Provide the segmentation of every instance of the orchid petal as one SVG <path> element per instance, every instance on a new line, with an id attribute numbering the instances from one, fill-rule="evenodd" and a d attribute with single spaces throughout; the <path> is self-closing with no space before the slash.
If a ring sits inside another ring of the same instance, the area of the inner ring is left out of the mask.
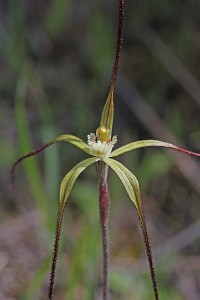
<path id="1" fill-rule="evenodd" d="M 88 154 L 90 154 L 90 152 L 88 148 L 88 146 L 84 141 L 77 137 L 72 135 L 66 134 L 65 134 L 57 137 L 40 147 L 22 156 L 18 159 L 15 162 L 12 167 L 12 171 L 11 172 L 13 185 L 14 185 L 15 177 L 15 170 L 18 164 L 22 161 L 27 158 L 38 154 L 43 151 L 50 146 L 56 143 L 57 142 L 68 142 L 72 144 Z"/>
<path id="2" fill-rule="evenodd" d="M 61 231 L 62 224 L 64 211 L 66 202 L 69 196 L 75 182 L 78 177 L 85 168 L 99 160 L 98 158 L 94 157 L 83 160 L 74 167 L 67 173 L 62 181 L 60 189 L 60 196 L 58 212 L 57 217 L 56 227 L 56 231 L 54 245 L 53 256 L 51 269 L 49 287 L 49 295 L 48 299 L 52 299 L 54 285 L 55 279 L 56 268 L 58 253 L 60 241 Z"/>
<path id="3" fill-rule="evenodd" d="M 122 154 L 139 148 L 148 147 L 163 147 L 171 149 L 191 155 L 196 156 L 200 156 L 200 154 L 181 148 L 170 143 L 160 141 L 156 140 L 140 140 L 142 141 L 138 141 L 130 143 L 119 148 L 113 151 L 109 156 L 110 157 L 114 157 Z"/>
<path id="4" fill-rule="evenodd" d="M 102 112 L 100 124 L 100 127 L 104 127 L 109 130 L 109 137 L 111 137 L 112 133 L 113 120 L 114 114 L 114 84 L 112 84 L 110 90 L 105 104 Z"/>
<path id="5" fill-rule="evenodd" d="M 112 168 L 116 173 L 119 177 L 123 184 L 130 198 L 136 207 L 138 214 L 142 231 L 142 232 L 144 239 L 145 247 L 148 260 L 149 266 L 152 282 L 154 292 L 154 296 L 156 300 L 159 299 L 158 296 L 158 292 L 155 273 L 153 262 L 151 247 L 148 235 L 147 228 L 144 216 L 141 199 L 140 192 L 139 184 L 137 178 L 123 165 L 119 162 L 115 160 L 108 158 L 107 158 L 103 161 Z"/>
<path id="6" fill-rule="evenodd" d="M 60 207 L 64 207 L 75 182 L 77 178 L 80 174 L 83 171 L 90 165 L 101 159 L 96 157 L 92 157 L 84 160 L 79 163 L 68 172 L 63 179 L 61 184 L 60 191 L 60 198 L 59 203 L 60 201 Z"/>
<path id="7" fill-rule="evenodd" d="M 61 135 L 57 137 L 56 138 L 49 142 L 49 146 L 57 142 L 68 142 L 74 145 L 75 146 L 88 154 L 90 154 L 90 151 L 89 151 L 87 143 L 85 142 L 81 139 L 73 135 L 65 134 L 63 135 Z"/>
<path id="8" fill-rule="evenodd" d="M 137 178 L 133 175 L 134 174 L 130 171 L 123 165 L 119 162 L 113 159 L 107 158 L 106 157 L 103 161 L 113 169 L 119 177 L 123 184 L 130 198 L 133 202 L 136 207 L 137 210 L 140 217 L 143 218 L 142 209 L 141 199 L 140 192 L 139 184 Z"/>

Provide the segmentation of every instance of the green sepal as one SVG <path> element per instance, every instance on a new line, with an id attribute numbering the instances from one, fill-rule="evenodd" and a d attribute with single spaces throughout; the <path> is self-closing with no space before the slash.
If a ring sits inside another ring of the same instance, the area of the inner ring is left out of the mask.
<path id="1" fill-rule="evenodd" d="M 12 181 L 13 186 L 15 186 L 15 172 L 17 165 L 27 158 L 30 157 L 34 156 L 42 152 L 47 148 L 57 142 L 68 142 L 72 144 L 88 154 L 90 154 L 90 152 L 88 146 L 84 141 L 77 137 L 72 135 L 66 134 L 65 134 L 57 137 L 38 148 L 37 148 L 26 154 L 18 158 L 14 163 L 12 167 L 11 173 Z"/>
<path id="2" fill-rule="evenodd" d="M 88 154 L 90 154 L 90 151 L 89 151 L 87 143 L 86 143 L 81 139 L 75 136 L 68 134 L 64 134 L 62 135 L 61 135 L 50 141 L 48 144 L 53 144 L 57 142 L 68 142 L 72 144 L 78 148 L 82 150 Z"/>
<path id="3" fill-rule="evenodd" d="M 122 182 L 130 198 L 136 207 L 137 210 L 140 217 L 143 218 L 142 207 L 140 192 L 139 184 L 137 179 L 132 172 L 127 169 L 124 165 L 114 159 L 106 158 L 102 160 L 113 169 L 116 173 Z"/>
<path id="4" fill-rule="evenodd" d="M 107 158 L 103 161 L 108 165 L 114 170 L 121 180 L 130 198 L 135 205 L 135 206 L 137 210 L 143 235 L 144 239 L 146 252 L 148 260 L 151 276 L 155 299 L 159 299 L 154 267 L 153 262 L 151 248 L 148 235 L 147 228 L 143 212 L 139 185 L 137 178 L 124 166 L 119 162 L 110 158 Z"/>
<path id="5" fill-rule="evenodd" d="M 140 141 L 136 141 L 125 145 L 113 151 L 109 156 L 110 157 L 114 157 L 122 154 L 139 148 L 148 147 L 163 147 L 168 148 L 179 151 L 188 153 L 189 154 L 191 154 L 190 151 L 185 150 L 185 151 L 182 149 L 170 143 L 165 142 L 156 140 L 142 140 Z"/>
<path id="6" fill-rule="evenodd" d="M 60 195 L 58 211 L 57 215 L 56 230 L 54 245 L 53 255 L 52 262 L 50 277 L 49 286 L 49 294 L 48 299 L 52 299 L 55 279 L 56 266 L 60 241 L 62 223 L 63 219 L 64 211 L 66 202 L 69 196 L 75 182 L 78 177 L 85 168 L 99 160 L 98 158 L 94 157 L 83 160 L 79 163 L 68 172 L 63 179 L 61 184 L 60 191 Z"/>
<path id="7" fill-rule="evenodd" d="M 111 85 L 111 87 L 105 104 L 102 112 L 100 124 L 100 127 L 104 127 L 109 130 L 109 137 L 111 137 L 112 133 L 113 122 L 114 112 L 114 85 Z"/>
<path id="8" fill-rule="evenodd" d="M 62 181 L 60 189 L 60 193 L 59 202 L 60 208 L 62 208 L 64 207 L 72 189 L 75 182 L 79 175 L 89 166 L 99 160 L 98 158 L 94 157 L 90 158 L 89 158 L 82 161 L 72 168 L 65 176 Z"/>

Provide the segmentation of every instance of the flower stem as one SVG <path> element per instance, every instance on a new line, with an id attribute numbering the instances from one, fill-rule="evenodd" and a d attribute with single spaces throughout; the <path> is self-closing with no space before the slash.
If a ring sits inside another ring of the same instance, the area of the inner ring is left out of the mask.
<path id="1" fill-rule="evenodd" d="M 109 195 L 107 182 L 108 170 L 108 166 L 103 162 L 97 162 L 97 173 L 99 181 L 99 203 L 100 217 L 100 221 L 102 233 L 102 237 L 103 257 L 103 300 L 109 300 L 108 283 L 109 260 L 109 236 L 108 232 L 109 216 Z"/>

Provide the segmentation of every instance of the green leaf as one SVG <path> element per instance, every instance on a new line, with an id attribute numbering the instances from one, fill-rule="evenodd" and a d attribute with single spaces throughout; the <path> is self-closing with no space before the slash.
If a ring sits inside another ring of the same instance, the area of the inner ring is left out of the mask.
<path id="1" fill-rule="evenodd" d="M 17 82 L 15 94 L 15 108 L 16 124 L 16 128 L 19 138 L 19 151 L 23 153 L 25 151 L 32 148 L 32 141 L 30 133 L 30 130 L 27 117 L 26 107 L 25 103 L 30 82 L 30 79 L 32 75 L 32 69 L 30 63 L 25 62 L 20 64 L 21 72 Z M 37 162 L 33 159 L 24 165 L 26 175 L 30 183 L 31 191 L 35 201 L 37 205 L 41 210 L 43 219 L 45 219 L 46 211 L 47 198 L 44 191 L 40 170 Z M 14 186 L 14 176 L 15 166 L 13 166 L 12 172 L 13 182 Z"/>
<path id="2" fill-rule="evenodd" d="M 100 127 L 104 127 L 109 130 L 109 134 L 111 138 L 112 132 L 113 121 L 114 113 L 114 103 L 113 96 L 114 90 L 114 86 L 112 83 L 110 90 L 104 107 L 102 112 L 100 124 Z"/>
<path id="3" fill-rule="evenodd" d="M 113 159 L 107 158 L 106 157 L 103 161 L 113 169 L 119 177 L 123 184 L 130 198 L 133 202 L 141 218 L 143 216 L 142 209 L 141 199 L 140 192 L 139 184 L 137 179 L 133 174 L 133 173 L 128 170 L 124 165 L 117 161 Z"/>
<path id="4" fill-rule="evenodd" d="M 83 160 L 79 163 L 68 172 L 63 179 L 61 184 L 60 191 L 60 208 L 62 208 L 64 207 L 75 182 L 77 178 L 80 174 L 83 171 L 90 165 L 94 163 L 100 159 L 95 157 L 94 157 Z"/>
<path id="5" fill-rule="evenodd" d="M 113 151 L 109 156 L 110 157 L 114 157 L 122 154 L 129 151 L 144 147 L 163 147 L 175 150 L 181 152 L 191 155 L 196 156 L 200 156 L 200 154 L 181 148 L 170 143 L 160 141 L 156 140 L 140 140 L 142 141 L 138 141 L 130 143 L 119 148 Z"/>

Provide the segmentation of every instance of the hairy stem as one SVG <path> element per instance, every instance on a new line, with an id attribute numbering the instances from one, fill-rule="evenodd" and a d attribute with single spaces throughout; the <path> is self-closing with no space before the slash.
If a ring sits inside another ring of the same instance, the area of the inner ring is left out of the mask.
<path id="1" fill-rule="evenodd" d="M 97 162 L 97 171 L 99 182 L 99 200 L 100 220 L 102 232 L 102 236 L 103 258 L 103 300 L 109 300 L 108 282 L 109 260 L 109 237 L 108 233 L 109 215 L 109 195 L 107 181 L 108 171 L 108 167 L 105 163 L 101 162 Z"/>
<path id="2" fill-rule="evenodd" d="M 139 214 L 139 218 L 142 231 L 142 232 L 144 239 L 145 247 L 148 260 L 149 267 L 151 276 L 153 289 L 154 293 L 154 296 L 155 300 L 159 300 L 158 290 L 157 285 L 155 272 L 153 263 L 152 252 L 151 247 L 147 230 L 147 226 L 145 220 L 143 211 L 142 210 L 142 215 Z"/>
<path id="3" fill-rule="evenodd" d="M 120 58 L 121 54 L 122 45 L 123 41 L 123 26 L 124 8 L 124 0 L 119 0 L 119 9 L 118 26 L 118 32 L 117 41 L 115 58 L 112 75 L 111 80 L 111 89 L 113 86 L 113 92 L 115 87 L 118 71 Z"/>
<path id="4" fill-rule="evenodd" d="M 59 207 L 58 212 L 57 218 L 56 229 L 54 245 L 52 262 L 50 275 L 49 284 L 48 300 L 52 300 L 53 298 L 53 292 L 55 280 L 56 271 L 56 267 L 58 254 L 61 231 L 61 228 L 63 219 L 64 209 L 66 207 Z"/>

